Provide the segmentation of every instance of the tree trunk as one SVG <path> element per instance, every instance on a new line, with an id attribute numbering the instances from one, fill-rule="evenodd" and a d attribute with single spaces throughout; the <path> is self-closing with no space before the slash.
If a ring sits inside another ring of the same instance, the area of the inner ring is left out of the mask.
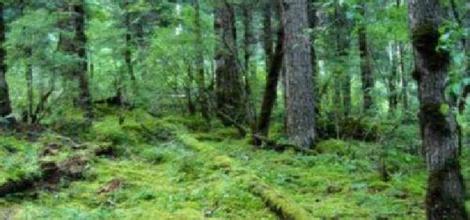
<path id="1" fill-rule="evenodd" d="M 359 47 L 361 62 L 361 74 L 363 97 L 363 110 L 366 112 L 370 111 L 373 105 L 372 91 L 374 87 L 374 82 L 372 70 L 372 65 L 367 36 L 366 10 L 366 3 L 361 3 L 359 10 L 362 19 L 360 22 L 358 31 Z"/>
<path id="2" fill-rule="evenodd" d="M 33 67 L 31 63 L 32 54 L 32 50 L 31 48 L 27 48 L 25 54 L 26 52 L 26 55 L 29 59 L 27 65 L 26 63 L 25 77 L 27 85 L 27 95 L 28 105 L 26 122 L 28 123 L 32 123 L 34 121 L 33 116 L 34 95 L 33 84 Z"/>
<path id="3" fill-rule="evenodd" d="M 284 27 L 282 27 L 282 21 L 281 26 L 279 30 L 276 48 L 275 52 L 271 60 L 269 66 L 270 66 L 266 82 L 265 92 L 264 93 L 261 110 L 254 137 L 254 144 L 258 146 L 262 144 L 262 140 L 260 140 L 259 136 L 268 137 L 271 119 L 272 112 L 277 98 L 277 91 L 280 75 L 282 68 L 282 63 L 284 55 L 284 50 L 283 52 L 285 38 Z"/>
<path id="4" fill-rule="evenodd" d="M 408 112 L 409 106 L 408 87 L 408 75 L 406 71 L 405 64 L 405 58 L 404 60 L 405 53 L 403 43 L 399 43 L 399 58 L 401 75 L 402 87 L 402 95 L 403 109 Z"/>
<path id="5" fill-rule="evenodd" d="M 188 67 L 187 72 L 187 85 L 185 86 L 185 90 L 187 102 L 187 106 L 188 112 L 190 115 L 195 115 L 196 113 L 196 106 L 194 105 L 192 91 L 194 80 L 193 71 L 190 62 L 187 62 Z"/>
<path id="6" fill-rule="evenodd" d="M 314 45 L 314 40 L 315 42 L 314 36 L 311 36 L 311 60 L 313 76 L 315 84 L 313 85 L 315 86 L 314 90 L 316 95 L 315 98 L 315 108 L 316 116 L 318 117 L 321 111 L 320 106 L 321 97 L 320 94 L 320 89 L 318 84 L 317 83 L 318 74 L 317 63 L 316 51 Z M 310 29 L 315 29 L 317 21 L 316 12 L 317 14 L 317 9 L 315 5 L 313 4 L 317 1 L 310 1 L 306 4 L 308 4 L 308 8 L 309 26 Z"/>
<path id="7" fill-rule="evenodd" d="M 335 29 L 336 51 L 336 57 L 339 62 L 339 65 L 336 65 L 335 72 L 337 76 L 336 84 L 335 91 L 337 103 L 343 103 L 343 109 L 337 107 L 337 115 L 339 116 L 348 117 L 350 113 L 351 109 L 351 77 L 348 68 L 344 67 L 348 59 L 348 50 L 350 45 L 348 20 L 347 20 L 345 8 L 340 5 L 339 1 L 335 1 L 335 16 L 334 21 Z"/>
<path id="8" fill-rule="evenodd" d="M 448 76 L 450 60 L 450 53 L 442 49 L 436 49 L 441 35 L 439 29 L 446 16 L 441 1 L 437 0 L 409 0 L 409 15 L 412 40 L 415 57 L 415 65 L 414 76 L 418 83 L 418 87 L 420 106 L 420 123 L 423 141 L 423 147 L 426 153 L 426 158 L 429 174 L 426 201 L 427 218 L 432 220 L 443 219 L 464 220 L 469 218 L 465 209 L 465 192 L 458 155 L 458 135 L 456 130 L 457 124 L 455 117 L 449 108 L 449 104 L 445 96 L 446 81 Z"/>
<path id="9" fill-rule="evenodd" d="M 204 53 L 204 49 L 202 31 L 200 11 L 200 4 L 199 0 L 194 0 L 195 12 L 195 16 L 194 21 L 196 34 L 196 54 L 197 52 L 196 61 L 196 80 L 198 88 L 198 94 L 199 92 L 198 100 L 201 113 L 204 119 L 208 122 L 210 121 L 209 107 L 206 88 L 205 88 Z"/>
<path id="10" fill-rule="evenodd" d="M 238 55 L 236 41 L 235 15 L 233 5 L 224 0 L 217 3 L 215 14 L 215 29 L 218 39 L 215 58 L 216 62 L 216 102 L 218 111 L 232 118 L 238 122 L 246 122 L 246 110 L 244 100 L 245 100 L 242 82 L 242 77 L 238 63 Z M 222 118 L 219 119 L 226 125 L 231 125 L 232 123 Z"/>
<path id="11" fill-rule="evenodd" d="M 394 42 L 390 44 L 390 50 L 391 68 L 391 72 L 388 79 L 389 95 L 389 112 L 394 113 L 397 107 L 398 103 L 397 82 L 397 72 L 399 67 L 398 64 L 398 59 L 396 47 L 395 43 Z"/>
<path id="12" fill-rule="evenodd" d="M 281 10 L 286 36 L 285 47 L 284 45 L 286 68 L 286 92 L 287 100 L 286 104 L 287 118 L 287 132 L 291 143 L 303 148 L 311 148 L 315 140 L 315 121 L 314 84 L 311 60 L 311 44 L 310 37 L 304 32 L 309 26 L 308 19 L 307 0 L 285 0 Z"/>
<path id="13" fill-rule="evenodd" d="M 74 48 L 76 53 L 80 59 L 77 69 L 76 68 L 74 76 L 78 78 L 80 94 L 79 97 L 79 104 L 81 108 L 85 111 L 85 118 L 89 119 L 93 118 L 93 111 L 91 94 L 89 89 L 89 85 L 87 73 L 87 61 L 86 48 L 87 40 L 85 32 L 85 24 L 86 20 L 85 7 L 85 0 L 81 0 L 74 4 L 73 5 L 73 13 L 75 28 L 75 37 L 74 41 L 76 47 Z"/>
<path id="14" fill-rule="evenodd" d="M 0 2 L 0 117 L 3 117 L 8 115 L 12 112 L 9 94 L 9 90 L 6 78 L 7 67 L 6 64 L 6 51 L 3 45 L 5 44 L 6 38 L 6 26 L 4 18 L 4 3 Z"/>
<path id="15" fill-rule="evenodd" d="M 244 74 L 245 96 L 247 105 L 246 106 L 247 117 L 247 121 L 254 127 L 256 123 L 256 110 L 252 95 L 251 83 L 250 80 L 254 74 L 251 67 L 252 45 L 254 40 L 252 23 L 253 15 L 250 8 L 251 4 L 246 2 L 242 7 L 243 20 L 244 28 Z"/>
<path id="16" fill-rule="evenodd" d="M 131 21 L 129 9 L 129 0 L 125 0 L 124 9 L 125 7 L 125 20 L 126 32 L 125 36 L 126 40 L 126 45 L 124 53 L 124 57 L 127 69 L 127 72 L 131 80 L 132 85 L 132 89 L 134 93 L 134 95 L 137 95 L 137 82 L 134 70 L 132 59 L 132 48 Z"/>
<path id="17" fill-rule="evenodd" d="M 273 44 L 272 22 L 272 4 L 271 2 L 267 2 L 264 7 L 263 14 L 263 30 L 264 46 L 265 56 L 266 72 L 269 73 L 270 71 L 270 67 L 273 56 L 274 51 Z"/>

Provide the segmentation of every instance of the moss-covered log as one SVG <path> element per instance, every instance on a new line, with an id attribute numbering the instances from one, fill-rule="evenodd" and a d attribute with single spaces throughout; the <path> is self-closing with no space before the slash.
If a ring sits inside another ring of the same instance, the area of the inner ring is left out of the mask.
<path id="1" fill-rule="evenodd" d="M 0 198 L 13 194 L 25 192 L 29 190 L 46 189 L 54 188 L 63 180 L 78 180 L 83 178 L 88 166 L 90 159 L 96 156 L 101 156 L 115 153 L 115 149 L 108 145 L 97 146 L 90 146 L 83 154 L 75 154 L 62 161 L 57 162 L 55 161 L 46 161 L 41 163 L 39 169 L 15 179 L 9 179 L 0 185 Z M 39 157 L 48 156 L 40 153 Z"/>
<path id="2" fill-rule="evenodd" d="M 277 214 L 280 219 L 285 220 L 308 220 L 312 218 L 306 210 L 297 204 L 281 194 L 269 186 L 259 181 L 253 180 L 250 184 L 250 191 L 255 195 L 261 198 L 265 203 L 270 210 Z"/>

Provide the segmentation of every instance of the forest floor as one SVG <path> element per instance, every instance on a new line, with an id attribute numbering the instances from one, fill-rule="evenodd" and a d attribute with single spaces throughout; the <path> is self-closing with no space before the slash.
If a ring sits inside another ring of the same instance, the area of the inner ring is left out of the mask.
<path id="1" fill-rule="evenodd" d="M 424 201 L 426 178 L 425 165 L 421 157 L 411 152 L 417 146 L 415 125 L 402 126 L 395 131 L 398 135 L 377 143 L 369 143 L 358 141 L 326 140 L 319 143 L 315 153 L 309 155 L 291 151 L 279 152 L 251 147 L 246 138 L 240 138 L 235 130 L 219 127 L 207 129 L 200 119 L 176 116 L 156 118 L 141 111 L 125 113 L 125 121 L 120 125 L 118 115 L 103 115 L 85 131 L 64 122 L 61 126 L 55 125 L 37 135 L 13 134 L 0 136 L 0 188 L 10 181 L 25 179 L 35 180 L 30 176 L 40 176 L 40 165 L 46 161 L 58 163 L 78 157 L 84 163 L 71 169 L 80 174 L 78 178 L 65 177 L 53 184 L 48 180 L 39 181 L 16 193 L 8 193 L 0 199 L 0 219 L 209 219 L 333 219 L 424 219 Z M 470 187 L 470 153 L 466 150 L 462 159 L 466 182 Z M 389 181 L 383 181 L 380 174 L 384 163 L 390 176 Z"/>

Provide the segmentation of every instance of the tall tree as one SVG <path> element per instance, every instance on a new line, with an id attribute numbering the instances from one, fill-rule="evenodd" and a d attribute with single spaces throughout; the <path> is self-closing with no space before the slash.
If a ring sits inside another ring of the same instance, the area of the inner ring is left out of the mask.
<path id="1" fill-rule="evenodd" d="M 244 53 L 244 83 L 245 89 L 244 91 L 247 105 L 245 105 L 247 114 L 247 120 L 255 127 L 256 119 L 256 110 L 253 99 L 252 95 L 251 80 L 253 75 L 255 74 L 251 60 L 253 52 L 253 45 L 255 37 L 253 31 L 253 25 L 252 21 L 254 16 L 253 17 L 252 7 L 254 7 L 253 3 L 246 2 L 241 6 L 243 19 L 244 33 L 243 47 Z"/>
<path id="2" fill-rule="evenodd" d="M 210 121 L 210 117 L 208 101 L 205 82 L 204 54 L 204 45 L 202 31 L 201 9 L 199 0 L 194 0 L 195 16 L 194 20 L 196 41 L 196 54 L 197 52 L 196 59 L 196 81 L 199 95 L 198 96 L 199 109 L 202 115 L 206 121 Z"/>
<path id="3" fill-rule="evenodd" d="M 390 73 L 387 80 L 388 81 L 389 99 L 389 109 L 392 114 L 396 110 L 398 103 L 397 81 L 398 72 L 399 64 L 397 46 L 395 42 L 391 42 L 389 50 L 390 54 Z"/>
<path id="4" fill-rule="evenodd" d="M 418 83 L 418 87 L 420 106 L 420 122 L 423 144 L 426 154 L 427 167 L 429 172 L 426 202 L 427 219 L 446 219 L 463 220 L 469 218 L 465 209 L 465 191 L 459 163 L 457 124 L 455 117 L 449 109 L 449 104 L 445 94 L 446 81 L 448 76 L 450 60 L 450 53 L 442 48 L 438 48 L 439 40 L 441 36 L 440 27 L 447 16 L 442 2 L 438 0 L 409 0 L 409 16 L 413 48 L 415 55 L 415 64 L 414 77 Z"/>
<path id="5" fill-rule="evenodd" d="M 93 111 L 91 94 L 89 89 L 89 85 L 87 73 L 87 56 L 86 49 L 87 39 L 85 31 L 86 18 L 85 5 L 85 0 L 78 0 L 77 3 L 73 4 L 73 12 L 75 20 L 75 31 L 76 53 L 79 57 L 79 61 L 77 69 L 75 74 L 78 79 L 80 92 L 79 99 L 79 105 L 85 110 L 86 114 L 86 118 L 91 119 L 93 116 Z"/>
<path id="6" fill-rule="evenodd" d="M 215 11 L 215 29 L 218 39 L 215 58 L 216 62 L 216 100 L 218 115 L 222 114 L 238 122 L 245 122 L 246 116 L 245 100 L 242 80 L 242 76 L 240 72 L 240 67 L 238 61 L 238 53 L 236 39 L 235 13 L 233 5 L 226 0 L 224 0 L 217 3 Z M 233 124 L 225 117 L 220 117 L 224 124 L 228 125 Z"/>
<path id="7" fill-rule="evenodd" d="M 125 38 L 126 46 L 125 44 L 124 57 L 127 69 L 127 72 L 131 80 L 134 94 L 136 95 L 137 91 L 137 82 L 136 77 L 134 72 L 134 68 L 132 58 L 132 29 L 131 22 L 130 7 L 129 0 L 125 0 L 124 3 L 124 21 L 126 29 Z"/>
<path id="8" fill-rule="evenodd" d="M 277 90 L 279 82 L 280 74 L 281 73 L 284 54 L 284 46 L 285 38 L 284 27 L 281 21 L 281 26 L 279 29 L 275 52 L 272 57 L 267 59 L 270 63 L 267 64 L 268 75 L 267 74 L 266 82 L 260 114 L 259 119 L 257 123 L 254 137 L 254 145 L 261 145 L 262 141 L 259 136 L 268 137 L 270 124 L 271 122 L 271 117 L 273 110 L 277 97 Z M 275 7 L 279 10 L 280 6 Z M 272 30 L 269 29 L 270 34 Z"/>
<path id="9" fill-rule="evenodd" d="M 359 8 L 359 14 L 361 15 L 361 19 L 359 23 L 358 35 L 359 43 L 359 47 L 361 62 L 361 78 L 362 82 L 363 102 L 363 110 L 368 111 L 372 108 L 373 102 L 372 91 L 374 86 L 374 82 L 372 69 L 372 65 L 369 44 L 367 34 L 366 11 L 366 6 L 365 2 L 361 2 Z"/>
<path id="10" fill-rule="evenodd" d="M 273 41 L 272 12 L 272 4 L 270 1 L 266 1 L 266 2 L 263 9 L 263 39 L 265 56 L 266 72 L 270 72 L 270 66 L 274 51 L 273 45 Z"/>
<path id="11" fill-rule="evenodd" d="M 317 8 L 315 4 L 317 0 L 312 0 L 308 2 L 308 7 L 309 27 L 312 31 L 316 28 L 317 18 Z M 311 38 L 311 56 L 312 70 L 314 78 L 315 83 L 318 77 L 317 60 L 316 51 L 314 45 L 315 37 L 312 33 Z M 319 86 L 316 82 L 315 85 L 315 102 L 316 114 L 320 113 L 320 103 L 319 103 L 321 99 Z"/>
<path id="12" fill-rule="evenodd" d="M 401 75 L 402 89 L 402 95 L 403 109 L 404 111 L 408 111 L 409 107 L 409 103 L 408 84 L 408 74 L 405 67 L 405 51 L 403 43 L 399 43 L 398 48 L 399 46 L 399 63 Z"/>
<path id="13" fill-rule="evenodd" d="M 347 13 L 345 5 L 338 0 L 336 0 L 335 3 L 334 19 L 336 48 L 336 58 L 338 59 L 338 63 L 335 68 L 335 73 L 338 80 L 335 81 L 335 90 L 337 103 L 343 102 L 343 110 L 342 114 L 346 117 L 349 116 L 351 109 L 351 77 L 349 71 L 345 66 L 347 63 L 348 54 L 350 45 L 349 32 L 350 34 L 349 24 L 346 13 Z M 341 111 L 340 107 L 336 110 Z"/>
<path id="14" fill-rule="evenodd" d="M 3 46 L 5 42 L 6 38 L 5 39 L 6 33 L 6 28 L 4 16 L 4 3 L 0 1 L 0 116 L 6 116 L 11 113 L 12 109 L 11 108 L 9 92 L 8 83 L 7 85 L 6 75 L 7 67 L 5 62 L 6 56 L 6 51 Z"/>
<path id="15" fill-rule="evenodd" d="M 307 0 L 284 0 L 283 5 L 281 9 L 286 36 L 284 48 L 285 54 L 286 82 L 286 97 L 287 131 L 290 142 L 300 147 L 306 148 L 310 148 L 315 140 L 315 121 L 314 84 L 311 59 L 311 43 L 309 35 L 305 32 L 309 28 Z"/>

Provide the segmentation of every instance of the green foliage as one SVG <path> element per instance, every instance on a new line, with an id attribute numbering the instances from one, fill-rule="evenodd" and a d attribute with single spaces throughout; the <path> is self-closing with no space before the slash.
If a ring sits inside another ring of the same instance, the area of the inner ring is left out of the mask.
<path id="1" fill-rule="evenodd" d="M 315 149 L 320 153 L 338 154 L 340 156 L 348 154 L 348 149 L 349 151 L 348 145 L 349 144 L 345 142 L 340 140 L 326 140 L 328 141 L 323 141 L 317 144 Z"/>
<path id="2" fill-rule="evenodd" d="M 25 141 L 19 140 L 13 137 L 0 137 L 0 156 L 2 159 L 0 163 L 0 184 L 4 183 L 6 180 L 11 179 L 15 180 L 35 173 L 38 169 L 38 160 L 39 150 L 37 145 L 33 145 Z"/>

